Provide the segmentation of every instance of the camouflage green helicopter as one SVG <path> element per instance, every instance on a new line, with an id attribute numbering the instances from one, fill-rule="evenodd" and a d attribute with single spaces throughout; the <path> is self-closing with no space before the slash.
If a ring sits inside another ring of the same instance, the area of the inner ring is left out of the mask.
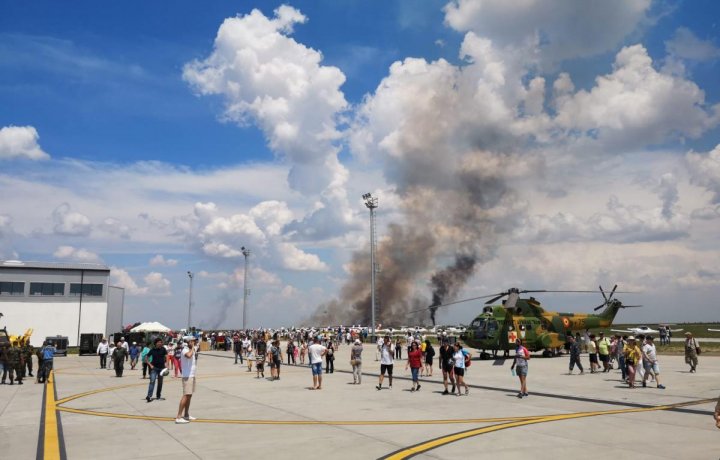
<path id="1" fill-rule="evenodd" d="M 521 339 L 524 345 L 531 351 L 542 351 L 546 355 L 554 355 L 565 345 L 568 336 L 587 329 L 604 328 L 611 326 L 616 315 L 621 308 L 639 307 L 642 305 L 625 305 L 612 297 L 616 292 L 617 284 L 608 295 L 599 287 L 605 301 L 593 310 L 605 309 L 598 314 L 571 313 L 546 311 L 535 297 L 520 298 L 520 294 L 546 292 L 562 292 L 585 293 L 596 291 L 559 291 L 510 289 L 505 292 L 447 303 L 434 308 L 451 305 L 462 302 L 492 297 L 487 301 L 482 313 L 475 318 L 460 337 L 466 344 L 481 351 L 481 358 L 489 358 L 487 350 L 492 351 L 495 357 L 500 349 L 507 354 L 517 339 Z M 499 305 L 489 305 L 504 297 L 508 297 Z"/>

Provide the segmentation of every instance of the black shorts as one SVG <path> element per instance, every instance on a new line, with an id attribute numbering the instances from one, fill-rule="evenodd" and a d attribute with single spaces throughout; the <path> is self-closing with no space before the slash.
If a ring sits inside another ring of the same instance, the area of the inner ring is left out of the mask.
<path id="1" fill-rule="evenodd" d="M 589 356 L 589 361 L 596 364 L 598 363 L 598 359 L 597 354 L 593 353 L 590 353 Z"/>
<path id="2" fill-rule="evenodd" d="M 605 355 L 601 354 L 598 356 L 600 357 L 600 361 L 604 363 L 608 363 L 609 361 L 609 355 Z"/>
<path id="3" fill-rule="evenodd" d="M 281 364 L 281 361 L 278 359 L 273 359 L 270 365 L 272 369 L 273 368 L 279 368 Z"/>
<path id="4" fill-rule="evenodd" d="M 429 357 L 425 359 L 425 364 L 431 366 L 432 366 L 433 362 L 433 358 L 431 357 Z"/>
<path id="5" fill-rule="evenodd" d="M 388 364 L 390 365 L 385 364 L 381 364 L 381 368 L 380 375 L 384 375 L 387 371 L 388 376 L 392 376 L 393 372 L 393 364 Z"/>
<path id="6" fill-rule="evenodd" d="M 450 373 L 452 373 L 454 370 L 454 364 L 444 364 L 442 368 L 443 372 Z"/>
<path id="7" fill-rule="evenodd" d="M 454 370 L 455 375 L 460 376 L 464 376 L 465 369 L 463 368 L 455 367 Z"/>
<path id="8" fill-rule="evenodd" d="M 263 370 L 264 368 L 264 361 L 258 361 L 256 364 L 257 371 L 258 370 Z"/>

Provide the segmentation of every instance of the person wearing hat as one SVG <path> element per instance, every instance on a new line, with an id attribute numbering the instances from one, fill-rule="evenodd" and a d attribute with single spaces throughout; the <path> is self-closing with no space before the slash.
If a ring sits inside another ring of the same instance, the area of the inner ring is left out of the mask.
<path id="1" fill-rule="evenodd" d="M 351 348 L 351 356 L 350 363 L 352 367 L 353 377 L 353 384 L 361 384 L 361 380 L 362 374 L 361 370 L 362 366 L 362 357 L 361 357 L 363 349 L 362 343 L 359 339 L 355 339 L 353 346 Z"/>
<path id="2" fill-rule="evenodd" d="M 133 342 L 129 350 L 130 360 L 131 370 L 134 370 L 137 364 L 139 355 L 141 350 L 140 349 L 137 345 L 137 342 Z"/>
<path id="3" fill-rule="evenodd" d="M 636 368 L 641 358 L 641 352 L 636 343 L 635 337 L 630 335 L 624 348 L 625 364 L 627 368 L 627 381 L 630 388 L 635 388 L 635 380 Z"/>
<path id="4" fill-rule="evenodd" d="M 701 352 L 700 347 L 697 341 L 693 336 L 692 332 L 686 332 L 685 335 L 686 336 L 685 343 L 685 362 L 690 365 L 690 372 L 692 373 L 696 372 L 696 368 L 698 364 L 698 356 Z"/>
<path id="5" fill-rule="evenodd" d="M 181 358 L 182 380 L 182 394 L 177 415 L 175 422 L 177 424 L 185 424 L 197 418 L 190 415 L 189 410 L 192 397 L 195 391 L 195 380 L 197 364 L 197 356 L 196 337 L 189 335 L 183 338 L 185 344 L 182 350 Z"/>

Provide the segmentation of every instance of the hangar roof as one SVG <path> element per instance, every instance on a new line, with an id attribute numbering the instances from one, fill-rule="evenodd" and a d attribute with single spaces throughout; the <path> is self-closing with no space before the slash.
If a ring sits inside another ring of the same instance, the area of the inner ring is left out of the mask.
<path id="1" fill-rule="evenodd" d="M 40 269 L 63 270 L 74 270 L 97 271 L 105 271 L 109 273 L 110 269 L 107 265 L 92 263 L 67 263 L 26 261 L 12 260 L 6 260 L 4 261 L 0 261 L 0 269 L 4 268 L 25 269 Z"/>

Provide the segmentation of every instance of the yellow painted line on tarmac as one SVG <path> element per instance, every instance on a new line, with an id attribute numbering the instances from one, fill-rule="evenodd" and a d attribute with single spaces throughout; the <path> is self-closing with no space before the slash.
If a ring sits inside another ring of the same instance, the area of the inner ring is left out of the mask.
<path id="1" fill-rule="evenodd" d="M 518 420 L 480 428 L 453 434 L 438 438 L 403 449 L 383 457 L 382 460 L 401 460 L 410 458 L 417 455 L 457 441 L 480 435 L 497 431 L 516 427 L 549 422 L 596 416 L 666 410 L 675 408 L 709 403 L 715 401 L 715 399 L 700 400 L 646 408 L 634 408 L 564 414 L 546 416 L 523 420 Z"/>
<path id="2" fill-rule="evenodd" d="M 52 370 L 48 377 L 45 390 L 46 394 L 44 412 L 45 410 L 44 429 L 44 441 L 43 451 L 45 460 L 61 460 L 59 433 L 57 415 L 56 408 L 57 410 L 54 388 L 54 374 Z"/>

